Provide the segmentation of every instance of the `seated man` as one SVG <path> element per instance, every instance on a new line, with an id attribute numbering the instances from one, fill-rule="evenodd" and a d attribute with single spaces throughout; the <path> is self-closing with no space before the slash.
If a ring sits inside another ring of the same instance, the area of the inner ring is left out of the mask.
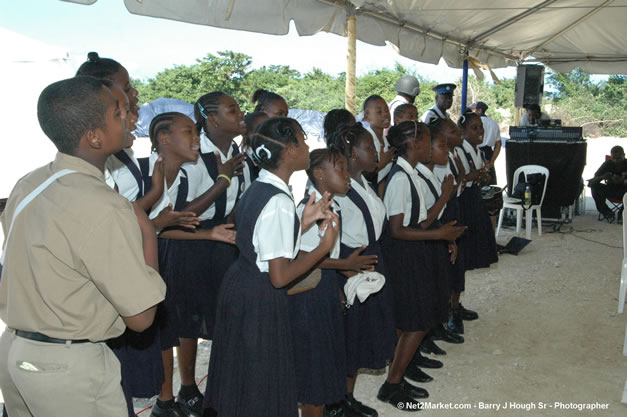
<path id="1" fill-rule="evenodd" d="M 551 120 L 551 117 L 547 114 L 543 112 L 538 104 L 530 104 L 525 106 L 526 110 L 527 110 L 526 114 L 522 116 L 519 126 L 523 127 L 530 126 L 536 126 L 540 124 L 539 121 L 544 120 Z"/>
<path id="2" fill-rule="evenodd" d="M 621 199 L 627 190 L 627 164 L 624 151 L 621 146 L 614 146 L 611 150 L 611 159 L 604 162 L 596 172 L 594 177 L 588 180 L 588 185 L 591 189 L 592 195 L 598 211 L 604 218 L 610 222 L 614 221 L 615 217 L 614 213 L 610 210 L 606 203 L 606 198 L 612 198 Z"/>

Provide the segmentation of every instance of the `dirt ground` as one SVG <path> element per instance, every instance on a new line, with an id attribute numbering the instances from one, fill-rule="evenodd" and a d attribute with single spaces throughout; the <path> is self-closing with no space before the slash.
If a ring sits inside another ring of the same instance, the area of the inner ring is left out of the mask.
<path id="1" fill-rule="evenodd" d="M 431 407 L 418 415 L 440 417 L 494 417 L 627 416 L 627 406 L 620 402 L 627 376 L 627 362 L 623 354 L 627 315 L 617 315 L 617 302 L 622 256 L 622 226 L 598 221 L 593 202 L 588 197 L 586 215 L 576 216 L 572 223 L 563 225 L 558 232 L 546 224 L 541 238 L 534 229 L 531 243 L 518 256 L 502 255 L 498 264 L 489 269 L 469 272 L 467 276 L 467 292 L 462 296 L 464 305 L 479 312 L 480 320 L 466 323 L 465 343 L 461 345 L 439 343 L 449 354 L 439 358 L 446 365 L 442 369 L 426 371 L 436 380 L 423 385 L 431 394 L 426 405 Z M 378 410 L 381 417 L 403 416 L 409 414 L 376 400 L 376 393 L 386 374 L 369 372 L 359 375 L 355 397 Z M 584 178 L 590 177 L 614 144 L 622 143 L 620 139 L 605 138 L 589 141 L 588 164 Z M 196 372 L 199 380 L 206 374 L 210 348 L 210 342 L 201 342 Z M 135 407 L 140 417 L 149 417 L 150 410 L 141 411 L 151 404 L 152 400 L 136 400 Z M 506 229 L 502 236 L 509 237 L 516 233 Z M 499 158 L 503 165 L 497 167 L 500 172 L 504 169 L 504 158 Z M 593 404 L 602 409 L 588 410 Z M 466 409 L 450 409 L 454 407 L 470 407 Z"/>

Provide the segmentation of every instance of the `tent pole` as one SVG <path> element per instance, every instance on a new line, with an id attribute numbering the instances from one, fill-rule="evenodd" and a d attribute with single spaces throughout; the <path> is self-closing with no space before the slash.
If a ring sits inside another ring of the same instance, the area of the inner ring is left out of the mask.
<path id="1" fill-rule="evenodd" d="M 347 66 L 345 92 L 345 108 L 353 114 L 356 112 L 356 40 L 357 36 L 356 17 L 353 13 L 347 17 L 347 37 L 348 41 L 347 50 Z"/>
<path id="2" fill-rule="evenodd" d="M 461 105 L 461 111 L 462 115 L 465 112 L 467 103 L 467 93 L 468 73 L 468 69 L 469 65 L 467 60 L 466 58 L 463 62 L 462 88 Z"/>

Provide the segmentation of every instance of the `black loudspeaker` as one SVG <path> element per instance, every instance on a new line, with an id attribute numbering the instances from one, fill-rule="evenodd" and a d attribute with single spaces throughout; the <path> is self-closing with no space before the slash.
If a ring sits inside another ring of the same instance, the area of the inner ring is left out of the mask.
<path id="1" fill-rule="evenodd" d="M 523 107 L 528 104 L 541 104 L 544 86 L 544 66 L 540 65 L 519 65 L 517 68 L 517 74 L 515 90 L 515 107 Z"/>

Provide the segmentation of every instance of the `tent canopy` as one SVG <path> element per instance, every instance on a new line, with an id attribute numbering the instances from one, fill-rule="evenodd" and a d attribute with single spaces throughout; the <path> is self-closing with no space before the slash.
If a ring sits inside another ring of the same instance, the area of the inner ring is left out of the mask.
<path id="1" fill-rule="evenodd" d="M 287 34 L 291 20 L 302 37 L 323 31 L 345 36 L 347 16 L 355 14 L 357 21 L 357 39 L 375 45 L 392 44 L 401 55 L 422 62 L 437 64 L 442 57 L 450 67 L 461 68 L 465 57 L 469 56 L 493 68 L 503 67 L 527 60 L 542 62 L 556 71 L 568 72 L 577 66 L 590 73 L 612 73 L 627 74 L 627 32 L 624 28 L 627 17 L 627 0 L 519 0 L 515 2 L 495 2 L 491 0 L 477 0 L 463 3 L 451 0 L 176 0 L 123 0 L 131 13 L 217 27 L 280 35 Z M 92 4 L 97 0 L 64 0 L 77 3 Z"/>

